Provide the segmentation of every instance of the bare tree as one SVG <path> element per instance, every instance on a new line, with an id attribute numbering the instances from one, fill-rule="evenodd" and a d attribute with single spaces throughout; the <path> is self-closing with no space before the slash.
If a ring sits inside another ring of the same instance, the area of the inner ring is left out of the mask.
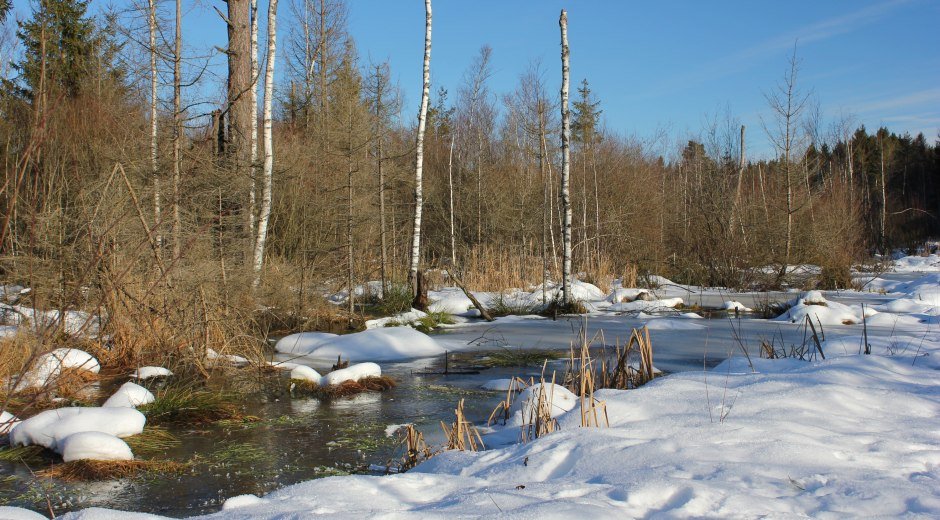
<path id="1" fill-rule="evenodd" d="M 561 91 L 561 117 L 562 121 L 561 142 L 562 153 L 561 192 L 561 203 L 563 211 L 563 270 L 562 274 L 563 302 L 566 307 L 571 303 L 571 226 L 572 214 L 569 188 L 570 166 L 570 120 L 569 97 L 569 51 L 567 35 L 567 12 L 562 9 L 559 21 L 561 37 L 562 82 Z"/>
<path id="2" fill-rule="evenodd" d="M 797 210 L 794 198 L 794 189 L 792 175 L 792 157 L 799 143 L 797 132 L 799 118 L 809 98 L 809 94 L 800 92 L 797 87 L 797 79 L 799 64 L 796 53 L 796 44 L 789 60 L 788 71 L 773 93 L 765 95 L 769 105 L 775 115 L 776 123 L 774 129 L 768 129 L 765 123 L 765 129 L 776 148 L 782 164 L 786 194 L 786 214 L 785 253 L 778 279 L 782 279 L 792 258 L 793 240 L 793 219 Z"/>
<path id="3" fill-rule="evenodd" d="M 161 201 L 161 186 L 158 162 L 158 115 L 157 111 L 158 99 L 158 81 L 156 35 L 157 31 L 156 8 L 156 0 L 148 0 L 149 53 L 150 61 L 150 147 L 151 172 L 154 192 L 154 224 L 158 231 L 155 237 L 158 250 L 162 249 L 163 236 L 159 229 L 161 225 L 162 212 Z"/>
<path id="4" fill-rule="evenodd" d="M 268 19 L 267 49 L 265 73 L 263 119 L 264 160 L 263 169 L 263 186 L 262 197 L 254 255 L 254 274 L 253 287 L 259 286 L 263 265 L 265 244 L 267 237 L 267 232 L 271 211 L 273 180 L 273 162 L 274 158 L 272 132 L 272 112 L 274 89 L 274 69 L 276 53 L 276 22 L 277 0 L 269 0 Z"/>
<path id="5" fill-rule="evenodd" d="M 183 132 L 183 127 L 181 103 L 181 92 L 182 28 L 182 11 L 181 6 L 182 0 L 176 0 L 175 9 L 175 30 L 173 64 L 173 102 L 174 120 L 173 143 L 173 235 L 174 239 L 173 250 L 174 258 L 179 258 L 181 253 L 181 216 L 180 212 L 181 194 L 180 187 L 181 179 L 182 157 L 181 141 Z"/>
<path id="6" fill-rule="evenodd" d="M 424 59 L 423 63 L 423 86 L 418 121 L 418 127 L 416 139 L 415 190 L 415 206 L 410 268 L 409 273 L 409 282 L 414 296 L 418 296 L 418 273 L 420 258 L 421 223 L 423 206 L 423 175 L 424 141 L 429 98 L 430 82 L 430 68 L 432 16 L 431 0 L 425 0 L 426 21 Z"/>
<path id="7" fill-rule="evenodd" d="M 259 74 L 258 45 L 258 7 L 257 0 L 250 0 L 251 76 L 250 105 L 251 119 L 250 142 L 251 153 L 250 160 L 249 193 L 248 230 L 250 236 L 255 230 L 256 196 L 258 149 L 258 101 L 257 90 Z"/>

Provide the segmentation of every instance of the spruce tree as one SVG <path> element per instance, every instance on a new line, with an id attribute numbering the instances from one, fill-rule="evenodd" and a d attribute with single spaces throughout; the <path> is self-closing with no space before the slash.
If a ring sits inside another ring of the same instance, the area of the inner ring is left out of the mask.
<path id="1" fill-rule="evenodd" d="M 42 75 L 45 92 L 59 91 L 70 98 L 79 94 L 82 84 L 95 69 L 95 30 L 93 21 L 86 16 L 88 0 L 38 0 L 34 5 L 33 18 L 18 23 L 17 35 L 23 48 L 23 58 L 13 66 L 19 73 L 19 93 L 32 100 L 38 92 Z"/>

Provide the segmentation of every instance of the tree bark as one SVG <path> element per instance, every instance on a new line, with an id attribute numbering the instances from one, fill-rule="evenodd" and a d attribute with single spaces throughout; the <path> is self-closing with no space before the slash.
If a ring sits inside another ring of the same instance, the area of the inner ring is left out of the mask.
<path id="1" fill-rule="evenodd" d="M 180 190 L 182 161 L 181 147 L 182 131 L 181 96 L 181 67 L 182 37 L 181 27 L 182 17 L 181 0 L 176 0 L 176 13 L 174 55 L 174 73 L 173 96 L 174 118 L 173 147 L 173 231 L 174 241 L 173 250 L 174 258 L 179 259 L 181 252 L 181 216 L 180 212 L 181 194 Z"/>
<path id="2" fill-rule="evenodd" d="M 161 198 L 161 186 L 158 161 L 158 114 L 157 110 L 158 100 L 158 82 L 156 36 L 156 0 L 149 0 L 149 13 L 148 17 L 149 33 L 151 86 L 150 113 L 151 120 L 150 131 L 150 146 L 151 174 L 154 192 L 154 225 L 157 230 L 155 238 L 158 250 L 162 250 L 163 235 L 160 231 L 162 215 Z"/>
<path id="3" fill-rule="evenodd" d="M 251 114 L 251 91 L 253 83 L 251 66 L 250 0 L 228 0 L 228 85 L 228 149 L 232 173 L 236 178 L 241 177 L 251 170 L 251 120 L 258 115 Z"/>
<path id="4" fill-rule="evenodd" d="M 276 14 L 278 0 L 269 0 L 267 46 L 264 92 L 263 121 L 264 158 L 263 171 L 263 186 L 261 206 L 258 223 L 257 237 L 254 254 L 254 273 L 253 288 L 257 288 L 260 283 L 263 266 L 264 252 L 271 210 L 273 181 L 273 163 L 274 159 L 272 129 L 272 114 L 274 87 L 274 67 L 276 59 Z"/>
<path id="5" fill-rule="evenodd" d="M 423 68 L 423 85 L 416 140 L 415 189 L 415 206 L 409 278 L 413 293 L 417 297 L 417 276 L 420 260 L 420 249 L 421 225 L 423 206 L 423 169 L 424 143 L 430 84 L 430 68 L 432 15 L 431 0 L 425 0 L 426 16 L 425 46 Z"/>
<path id="6" fill-rule="evenodd" d="M 258 21 L 257 17 L 258 7 L 257 0 L 250 0 L 250 26 L 251 32 L 250 36 L 251 74 L 251 89 L 249 95 L 251 117 L 250 134 L 250 149 L 249 190 L 248 227 L 249 237 L 255 233 L 256 204 L 256 196 L 258 157 L 258 102 L 257 89 L 259 76 L 258 43 Z"/>
<path id="7" fill-rule="evenodd" d="M 452 135 L 449 151 L 448 162 L 448 181 L 449 203 L 450 244 L 451 254 L 451 261 L 452 265 L 456 265 L 456 248 L 455 225 L 454 197 L 453 174 L 453 157 L 456 135 Z"/>
<path id="8" fill-rule="evenodd" d="M 562 276 L 563 302 L 567 307 L 571 302 L 571 291 L 570 287 L 571 279 L 571 228 L 572 212 L 570 202 L 570 189 L 569 185 L 570 169 L 570 121 L 569 98 L 569 50 L 567 36 L 567 12 L 562 9 L 559 21 L 561 36 L 562 84 L 561 89 L 561 110 L 562 128 L 561 137 L 562 159 L 561 200 L 563 211 L 563 269 Z"/>

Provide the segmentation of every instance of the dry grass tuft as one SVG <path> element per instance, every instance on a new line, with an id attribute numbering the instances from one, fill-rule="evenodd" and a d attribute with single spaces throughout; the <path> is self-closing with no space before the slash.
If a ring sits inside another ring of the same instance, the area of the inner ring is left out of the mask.
<path id="1" fill-rule="evenodd" d="M 470 422 L 466 418 L 463 411 L 464 401 L 462 398 L 455 409 L 455 421 L 449 426 L 442 421 L 441 426 L 447 440 L 444 449 L 448 450 L 477 451 L 481 449 L 485 449 L 482 439 L 476 427 Z"/>
<path id="2" fill-rule="evenodd" d="M 111 480 L 133 477 L 142 472 L 148 472 L 164 474 L 178 474 L 189 468 L 187 464 L 175 461 L 145 460 L 117 461 L 80 460 L 54 465 L 37 473 L 38 476 L 45 478 L 52 478 L 68 482 L 94 481 Z"/>
<path id="3" fill-rule="evenodd" d="M 307 395 L 326 400 L 352 396 L 369 391 L 379 392 L 388 390 L 395 387 L 397 383 L 394 379 L 388 376 L 376 376 L 363 378 L 357 381 L 346 381 L 338 385 L 322 386 L 314 382 L 303 380 L 291 380 L 294 394 Z"/>
<path id="4" fill-rule="evenodd" d="M 401 444 L 406 449 L 400 463 L 399 471 L 404 472 L 416 466 L 420 463 L 431 458 L 436 455 L 427 444 L 422 433 L 415 428 L 412 423 L 403 428 L 401 435 Z"/>

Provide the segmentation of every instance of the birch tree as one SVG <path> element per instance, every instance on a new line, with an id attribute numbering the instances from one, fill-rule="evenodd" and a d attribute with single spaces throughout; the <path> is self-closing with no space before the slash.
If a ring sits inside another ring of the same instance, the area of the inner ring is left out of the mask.
<path id="1" fill-rule="evenodd" d="M 424 141 L 429 98 L 430 82 L 430 69 L 432 18 L 431 0 L 425 0 L 426 19 L 425 44 L 423 66 L 423 85 L 421 101 L 419 112 L 416 142 L 415 187 L 415 205 L 409 277 L 409 282 L 414 296 L 418 296 L 418 272 L 420 260 L 420 245 L 423 202 L 423 175 Z"/>
<path id="2" fill-rule="evenodd" d="M 571 279 L 571 227 L 572 213 L 570 201 L 569 181 L 570 175 L 570 131 L 569 88 L 569 49 L 567 35 L 567 12 L 562 9 L 559 21 L 561 38 L 562 83 L 561 88 L 561 119 L 562 125 L 561 138 L 562 160 L 561 185 L 561 202 L 563 213 L 562 229 L 563 233 L 563 268 L 562 275 L 563 303 L 566 308 L 571 304 L 571 291 L 570 287 Z"/>
<path id="3" fill-rule="evenodd" d="M 258 100 L 257 91 L 259 75 L 258 44 L 258 5 L 257 0 L 250 0 L 250 23 L 251 89 L 249 94 L 251 118 L 250 141 L 250 158 L 251 166 L 249 172 L 249 192 L 248 231 L 251 236 L 255 231 L 256 199 L 258 148 Z"/>
<path id="4" fill-rule="evenodd" d="M 181 6 L 182 0 L 176 0 L 175 9 L 175 30 L 173 62 L 173 108 L 174 120 L 173 143 L 173 234 L 174 241 L 173 248 L 174 258 L 179 258 L 181 253 L 181 216 L 180 212 L 181 194 L 180 187 L 181 179 L 182 157 L 181 141 L 183 132 L 182 127 L 181 90 L 182 31 L 181 27 L 182 21 L 182 11 Z"/>
<path id="5" fill-rule="evenodd" d="M 265 69 L 263 118 L 264 161 L 263 166 L 263 188 L 257 235 L 254 254 L 254 274 L 253 287 L 257 287 L 260 283 L 263 266 L 265 244 L 271 211 L 273 179 L 273 164 L 274 158 L 272 132 L 272 114 L 274 87 L 274 70 L 276 54 L 276 24 L 277 0 L 269 0 L 267 43 L 267 51 Z"/>
<path id="6" fill-rule="evenodd" d="M 163 236 L 159 229 L 161 225 L 161 185 L 158 166 L 158 115 L 157 111 L 158 99 L 158 82 L 156 36 L 157 29 L 156 12 L 156 0 L 148 0 L 148 15 L 150 67 L 150 151 L 151 171 L 154 193 L 154 224 L 158 230 L 155 237 L 158 250 L 162 249 Z"/>

